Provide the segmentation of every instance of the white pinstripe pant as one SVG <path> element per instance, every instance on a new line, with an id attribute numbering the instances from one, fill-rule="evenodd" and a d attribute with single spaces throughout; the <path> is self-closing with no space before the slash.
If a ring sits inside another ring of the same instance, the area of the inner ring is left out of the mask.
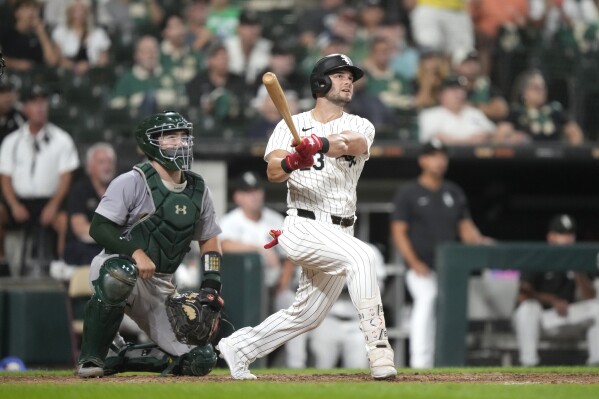
<path id="1" fill-rule="evenodd" d="M 348 288 L 353 303 L 357 310 L 372 307 L 381 304 L 380 292 L 377 283 L 374 252 L 367 244 L 353 237 L 353 227 L 343 227 L 329 223 L 293 216 L 286 216 L 283 233 L 279 238 L 279 243 L 293 262 L 302 267 L 302 275 L 293 305 L 287 309 L 280 310 L 269 317 L 256 327 L 246 327 L 239 330 L 231 336 L 231 341 L 244 361 L 252 362 L 257 358 L 264 357 L 294 337 L 317 327 L 323 320 L 342 290 L 347 279 Z M 380 335 L 367 337 L 368 341 L 381 340 L 387 341 L 384 319 L 381 314 L 379 324 L 363 332 L 367 335 Z"/>

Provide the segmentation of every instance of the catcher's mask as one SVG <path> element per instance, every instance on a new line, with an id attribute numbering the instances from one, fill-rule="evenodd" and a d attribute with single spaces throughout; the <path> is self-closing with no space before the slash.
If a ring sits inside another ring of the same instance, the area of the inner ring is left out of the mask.
<path id="1" fill-rule="evenodd" d="M 353 65 L 352 61 L 346 54 L 332 54 L 320 59 L 315 65 L 310 76 L 310 85 L 313 98 L 325 95 L 332 88 L 332 81 L 328 75 L 337 70 L 342 69 L 346 69 L 350 70 L 354 78 L 354 82 L 363 77 L 364 73 L 361 69 Z"/>
<path id="2" fill-rule="evenodd" d="M 193 158 L 193 124 L 187 120 L 177 112 L 167 111 L 150 116 L 145 119 L 137 126 L 135 134 L 137 143 L 142 151 L 151 159 L 156 161 L 168 170 L 179 170 L 186 171 L 190 169 Z M 170 133 L 181 132 L 185 134 L 180 137 L 175 137 Z"/>
<path id="3" fill-rule="evenodd" d="M 2 77 L 4 73 L 6 65 L 5 64 L 5 60 L 4 60 L 2 52 L 0 50 L 0 77 Z"/>

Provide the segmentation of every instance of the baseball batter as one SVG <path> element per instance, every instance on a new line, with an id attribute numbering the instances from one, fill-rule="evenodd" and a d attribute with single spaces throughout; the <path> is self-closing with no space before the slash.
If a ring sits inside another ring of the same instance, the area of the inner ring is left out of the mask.
<path id="1" fill-rule="evenodd" d="M 221 252 L 217 237 L 220 232 L 210 192 L 202 177 L 189 171 L 193 152 L 192 124 L 176 112 L 164 112 L 146 118 L 138 126 L 135 134 L 139 146 L 149 158 L 149 162 L 137 165 L 132 171 L 122 174 L 112 181 L 96 210 L 90 226 L 90 235 L 105 249 L 92 260 L 90 276 L 94 294 L 86 306 L 83 337 L 78 372 L 81 377 L 100 377 L 108 373 L 131 370 L 162 371 L 191 375 L 203 375 L 209 373 L 216 362 L 216 356 L 209 341 L 217 327 L 223 302 L 220 298 L 220 269 Z M 205 276 L 199 293 L 186 297 L 178 295 L 172 281 L 173 275 L 187 252 L 192 240 L 199 242 Z M 139 350 L 133 347 L 115 348 L 113 355 L 106 358 L 125 311 L 157 346 Z M 180 317 L 193 309 L 197 310 L 191 326 Z M 181 327 L 203 333 L 199 335 L 180 335 Z"/>
<path id="2" fill-rule="evenodd" d="M 282 232 L 274 241 L 279 243 L 293 262 L 302 267 L 302 275 L 293 305 L 270 316 L 258 326 L 243 328 L 219 342 L 218 348 L 229 366 L 233 379 L 256 379 L 247 367 L 256 359 L 265 356 L 294 337 L 318 326 L 334 303 L 347 281 L 352 302 L 360 317 L 360 327 L 364 335 L 371 373 L 375 379 L 393 378 L 397 373 L 394 364 L 394 354 L 388 342 L 381 300 L 375 268 L 375 254 L 367 244 L 353 237 L 356 205 L 356 186 L 374 138 L 374 127 L 368 120 L 345 113 L 344 108 L 352 99 L 353 83 L 363 76 L 363 71 L 354 65 L 345 54 L 332 54 L 316 62 L 310 77 L 311 90 L 317 105 L 310 111 L 293 116 L 293 121 L 305 136 L 301 143 L 293 143 L 289 128 L 282 122 L 278 124 L 270 138 L 265 152 L 268 179 L 273 182 L 287 182 L 288 189 L 287 202 L 289 207 Z"/>

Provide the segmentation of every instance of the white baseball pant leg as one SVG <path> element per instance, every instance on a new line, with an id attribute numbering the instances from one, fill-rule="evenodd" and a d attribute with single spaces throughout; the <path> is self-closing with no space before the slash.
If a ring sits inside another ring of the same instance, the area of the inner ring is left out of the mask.
<path id="1" fill-rule="evenodd" d="M 568 307 L 568 312 L 566 316 L 559 316 L 554 309 L 548 309 L 543 311 L 541 319 L 541 324 L 542 332 L 551 337 L 554 336 L 578 334 L 585 331 L 588 348 L 587 364 L 599 364 L 599 302 L 595 299 L 591 299 L 571 303 Z"/>
<path id="2" fill-rule="evenodd" d="M 294 304 L 289 308 L 276 312 L 256 327 L 246 327 L 236 332 L 229 338 L 242 360 L 252 362 L 257 358 L 265 356 L 297 335 L 313 329 L 320 324 L 339 295 L 346 281 L 352 301 L 358 312 L 364 315 L 361 323 L 367 344 L 383 341 L 387 342 L 386 330 L 382 310 L 380 294 L 377 283 L 375 265 L 375 254 L 367 244 L 353 237 L 353 227 L 346 227 L 289 215 L 285 220 L 284 232 L 279 238 L 279 243 L 293 262 L 302 267 L 302 276 Z"/>
<path id="3" fill-rule="evenodd" d="M 362 333 L 359 328 L 359 320 L 341 320 L 329 314 L 318 328 L 314 329 L 310 334 L 310 348 L 315 360 L 315 367 L 319 369 L 328 369 L 335 368 L 340 360 L 342 367 L 356 369 L 368 368 L 368 363 L 367 352 L 363 349 L 364 338 Z"/>
<path id="4" fill-rule="evenodd" d="M 541 331 L 541 320 L 543 309 L 540 303 L 535 300 L 524 300 L 515 310 L 512 320 L 516 335 L 519 351 L 519 361 L 522 366 L 536 366 L 539 362 L 538 347 Z"/>
<path id="5" fill-rule="evenodd" d="M 300 334 L 286 343 L 284 348 L 286 360 L 286 367 L 293 369 L 299 369 L 306 368 L 307 364 L 307 354 L 308 340 L 306 334 Z M 295 298 L 295 293 L 290 290 L 285 290 L 277 295 L 275 298 L 275 307 L 278 309 L 285 309 L 293 305 Z"/>
<path id="6" fill-rule="evenodd" d="M 437 279 L 436 275 L 433 271 L 427 276 L 420 276 L 410 269 L 406 275 L 407 286 L 413 299 L 413 303 L 410 321 L 410 367 L 420 369 L 431 368 L 434 366 L 436 321 L 435 312 L 435 307 L 437 295 Z"/>
<path id="7" fill-rule="evenodd" d="M 586 335 L 588 347 L 588 364 L 599 364 L 599 302 L 595 300 L 582 301 L 570 304 L 568 308 L 568 315 L 564 317 L 557 315 L 554 309 L 543 310 L 542 306 L 537 300 L 526 300 L 519 305 L 514 315 L 513 320 L 519 347 L 520 357 L 520 363 L 524 366 L 534 366 L 539 364 L 538 345 L 542 332 L 548 336 L 558 336 L 563 332 L 570 332 L 581 329 L 586 331 Z"/>

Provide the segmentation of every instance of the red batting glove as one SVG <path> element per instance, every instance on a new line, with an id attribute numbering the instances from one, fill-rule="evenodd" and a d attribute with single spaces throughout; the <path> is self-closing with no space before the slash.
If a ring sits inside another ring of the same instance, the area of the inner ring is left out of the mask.
<path id="1" fill-rule="evenodd" d="M 295 170 L 300 169 L 308 168 L 312 166 L 314 162 L 313 156 L 311 155 L 306 158 L 297 153 L 289 154 L 283 159 L 282 166 L 283 170 L 287 173 L 290 173 Z"/>
<path id="2" fill-rule="evenodd" d="M 273 239 L 268 243 L 264 245 L 265 250 L 266 249 L 269 249 L 273 247 L 278 244 L 278 238 L 282 233 L 282 231 L 281 230 L 277 230 L 271 229 L 269 234 Z"/>
<path id="3" fill-rule="evenodd" d="M 319 137 L 314 134 L 303 138 L 302 142 L 299 145 L 295 146 L 295 151 L 299 154 L 304 158 L 311 157 L 323 149 L 323 140 Z"/>

